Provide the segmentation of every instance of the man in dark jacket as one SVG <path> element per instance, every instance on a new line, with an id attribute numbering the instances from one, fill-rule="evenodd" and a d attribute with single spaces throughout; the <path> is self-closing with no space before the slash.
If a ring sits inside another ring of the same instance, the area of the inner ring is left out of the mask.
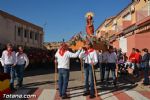
<path id="1" fill-rule="evenodd" d="M 149 56 L 148 49 L 146 48 L 142 50 L 142 63 L 144 70 L 144 79 L 143 84 L 145 85 L 149 85 L 149 63 L 150 57 Z"/>

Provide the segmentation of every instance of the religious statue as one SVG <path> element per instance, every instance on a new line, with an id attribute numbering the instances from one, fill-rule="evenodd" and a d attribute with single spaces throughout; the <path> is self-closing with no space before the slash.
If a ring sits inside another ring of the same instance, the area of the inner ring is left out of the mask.
<path id="1" fill-rule="evenodd" d="M 94 35 L 94 31 L 93 18 L 94 14 L 92 12 L 88 12 L 87 14 L 86 12 L 86 32 L 88 36 L 93 36 Z"/>

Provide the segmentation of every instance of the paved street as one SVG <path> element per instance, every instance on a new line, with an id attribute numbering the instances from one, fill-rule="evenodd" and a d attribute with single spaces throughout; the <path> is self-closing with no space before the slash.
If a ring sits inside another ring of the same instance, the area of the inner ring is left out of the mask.
<path id="1" fill-rule="evenodd" d="M 50 66 L 52 67 L 50 68 L 43 67 L 34 69 L 34 72 L 33 69 L 25 72 L 24 85 L 25 86 L 12 94 L 34 94 L 38 97 L 29 99 L 30 100 L 61 100 L 61 98 L 59 96 L 59 92 L 55 89 L 54 74 L 54 68 L 51 68 L 54 66 Z M 105 84 L 99 82 L 99 77 L 100 75 L 97 68 L 96 72 L 97 84 L 98 94 L 99 96 L 92 100 L 150 100 L 150 86 L 144 86 L 139 82 L 136 84 L 132 84 L 128 81 L 123 79 L 122 78 L 118 79 L 118 88 L 114 88 L 113 85 L 110 84 L 110 85 L 106 87 Z M 72 66 L 71 70 L 70 75 L 69 87 L 67 92 L 69 96 L 70 97 L 66 100 L 89 100 L 89 96 L 84 97 L 83 95 L 82 97 L 83 91 L 83 83 L 82 81 L 80 67 L 76 66 Z"/>

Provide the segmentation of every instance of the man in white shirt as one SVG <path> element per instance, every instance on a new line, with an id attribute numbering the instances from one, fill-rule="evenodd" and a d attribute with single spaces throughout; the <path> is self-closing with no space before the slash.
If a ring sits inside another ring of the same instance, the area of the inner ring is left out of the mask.
<path id="1" fill-rule="evenodd" d="M 22 46 L 19 46 L 18 48 L 18 52 L 16 54 L 16 65 L 15 70 L 16 68 L 17 82 L 17 87 L 22 87 L 23 80 L 24 70 L 29 64 L 29 60 L 27 56 L 24 52 L 24 50 Z"/>
<path id="2" fill-rule="evenodd" d="M 1 61 L 2 65 L 4 68 L 4 73 L 10 74 L 11 79 L 10 82 L 10 88 L 11 90 L 15 90 L 14 85 L 15 73 L 16 59 L 15 52 L 13 50 L 12 44 L 9 44 L 8 42 L 7 46 L 7 50 L 4 50 L 2 53 Z"/>
<path id="3" fill-rule="evenodd" d="M 55 55 L 56 60 L 54 61 L 58 63 L 58 67 L 59 81 L 58 86 L 59 84 L 59 89 L 60 97 L 62 97 L 62 99 L 68 98 L 67 97 L 66 90 L 67 90 L 69 78 L 69 74 L 70 64 L 69 66 L 70 62 L 70 58 L 74 58 L 78 57 L 81 50 L 79 50 L 75 53 L 73 53 L 69 51 L 68 50 L 68 45 L 64 43 L 63 43 L 60 48 L 60 50 L 59 48 Z"/>
<path id="4" fill-rule="evenodd" d="M 106 75 L 106 82 L 108 83 L 106 83 L 108 86 L 109 76 L 110 70 L 111 70 L 113 81 L 114 86 L 116 86 L 116 75 L 115 71 L 117 62 L 117 56 L 115 52 L 114 51 L 113 47 L 109 47 L 108 60 L 107 59 L 108 63 L 106 67 L 106 73 L 105 71 Z"/>
<path id="5" fill-rule="evenodd" d="M 82 51 L 79 56 L 79 58 L 83 59 L 84 61 L 84 71 L 85 85 L 85 90 L 83 96 L 85 96 L 89 95 L 89 76 L 90 78 L 90 98 L 94 98 L 95 97 L 94 92 L 94 80 L 95 76 L 93 76 L 92 66 L 97 64 L 98 62 L 98 58 L 96 50 L 93 49 L 93 47 L 92 43 L 89 42 L 88 44 L 87 42 L 85 46 L 87 50 L 82 50 Z"/>

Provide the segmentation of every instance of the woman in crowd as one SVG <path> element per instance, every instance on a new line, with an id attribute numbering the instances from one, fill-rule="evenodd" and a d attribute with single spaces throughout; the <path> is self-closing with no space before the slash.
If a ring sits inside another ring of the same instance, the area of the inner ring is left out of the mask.
<path id="1" fill-rule="evenodd" d="M 135 64 L 136 63 L 135 54 L 136 54 L 135 51 L 137 49 L 133 48 L 131 53 L 129 57 L 130 67 L 133 69 L 135 69 Z"/>

